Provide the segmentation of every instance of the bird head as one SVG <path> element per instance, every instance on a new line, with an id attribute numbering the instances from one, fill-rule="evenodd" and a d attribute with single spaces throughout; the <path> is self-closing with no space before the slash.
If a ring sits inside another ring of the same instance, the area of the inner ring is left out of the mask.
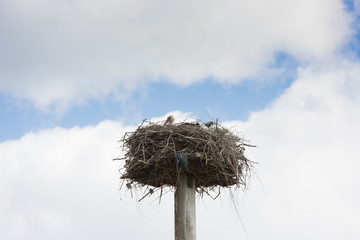
<path id="1" fill-rule="evenodd" d="M 170 115 L 163 124 L 163 126 L 168 125 L 174 124 L 173 123 L 175 119 L 172 115 Z"/>

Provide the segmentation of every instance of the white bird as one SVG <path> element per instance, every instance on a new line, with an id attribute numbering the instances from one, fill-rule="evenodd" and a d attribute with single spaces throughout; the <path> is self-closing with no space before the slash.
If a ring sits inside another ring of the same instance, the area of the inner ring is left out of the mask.
<path id="1" fill-rule="evenodd" d="M 163 126 L 168 125 L 170 125 L 174 123 L 175 118 L 171 115 L 170 115 L 163 124 Z"/>

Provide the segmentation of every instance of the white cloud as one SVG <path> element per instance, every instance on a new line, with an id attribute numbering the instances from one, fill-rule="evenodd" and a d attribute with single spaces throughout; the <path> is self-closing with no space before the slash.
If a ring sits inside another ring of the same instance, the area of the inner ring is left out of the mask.
<path id="1" fill-rule="evenodd" d="M 237 82 L 243 79 L 271 74 L 266 66 L 274 60 L 273 55 L 278 51 L 285 51 L 301 61 L 325 58 L 335 52 L 347 41 L 351 34 L 350 26 L 352 19 L 350 15 L 344 11 L 342 1 L 338 0 L 300 1 L 279 0 L 275 1 L 175 1 L 170 2 L 161 0 L 149 2 L 145 1 L 86 1 L 78 0 L 74 1 L 14 0 L 1 3 L 0 31 L 2 36 L 0 43 L 0 91 L 6 92 L 19 98 L 29 100 L 42 109 L 54 104 L 64 107 L 74 103 L 80 103 L 88 98 L 101 98 L 110 94 L 121 96 L 144 81 L 163 79 L 182 85 L 202 80 L 210 76 L 219 81 Z"/>
<path id="2" fill-rule="evenodd" d="M 104 206 L 109 202 L 113 203 L 118 200 L 117 191 L 117 178 L 116 165 L 111 161 L 116 151 L 116 142 L 122 132 L 116 132 L 125 130 L 120 124 L 112 122 L 104 122 L 95 127 L 73 128 L 68 130 L 59 128 L 45 130 L 38 133 L 30 133 L 18 140 L 1 143 L 0 149 L 1 157 L 1 175 L 2 203 L 0 209 L 1 214 L 0 225 L 0 238 L 5 239 L 25 239 L 29 238 L 46 239 L 82 238 L 86 227 L 90 228 L 92 224 L 101 226 L 101 222 L 107 217 L 111 220 L 110 210 L 120 215 L 119 209 L 108 209 Z M 106 234 L 106 232 L 98 232 L 94 229 L 88 239 L 99 239 L 99 233 Z M 114 226 L 114 222 L 107 222 L 110 226 Z"/>
<path id="3" fill-rule="evenodd" d="M 238 207 L 248 235 L 252 239 L 337 239 L 359 239 L 360 235 L 357 224 L 360 214 L 359 206 L 360 194 L 358 189 L 360 163 L 356 154 L 357 144 L 360 137 L 360 87 L 358 79 L 360 72 L 360 64 L 344 61 L 312 66 L 299 70 L 299 77 L 287 91 L 263 111 L 253 113 L 247 122 L 229 122 L 224 124 L 237 127 L 258 148 L 245 150 L 249 158 L 260 163 L 256 168 L 262 184 L 254 177 L 248 192 L 238 192 L 239 202 Z M 134 126 L 123 126 L 117 122 L 105 121 L 95 126 L 68 129 L 56 128 L 28 134 L 18 140 L 0 143 L 0 188 L 2 195 L 0 202 L 0 239 L 55 239 L 76 238 L 91 239 L 146 238 L 168 239 L 173 236 L 173 205 L 171 193 L 165 196 L 160 206 L 145 199 L 140 208 L 125 190 L 118 195 L 118 163 L 110 160 L 121 152 L 116 142 L 124 132 L 134 128 Z M 246 238 L 234 209 L 226 203 L 227 197 L 223 196 L 223 202 L 206 199 L 198 202 L 197 221 L 198 239 Z M 180 120 L 191 116 L 185 113 L 172 112 Z"/>
<path id="4" fill-rule="evenodd" d="M 358 123 L 360 119 L 360 87 L 358 79 L 360 72 L 360 64 L 346 62 L 325 66 L 315 66 L 300 70 L 298 79 L 281 97 L 265 110 L 252 114 L 248 122 L 242 124 L 242 129 L 251 140 L 258 145 L 258 149 L 249 150 L 253 159 L 261 163 L 258 168 L 264 191 L 253 194 L 247 201 L 255 201 L 251 208 L 246 208 L 246 212 L 249 228 L 255 239 L 262 239 L 267 235 L 273 239 L 301 239 L 305 237 L 309 239 L 335 239 L 339 238 L 356 239 L 360 237 L 360 233 L 355 223 L 360 214 L 358 204 L 360 197 L 357 184 L 360 180 L 357 170 L 360 166 L 356 153 L 357 143 L 360 136 L 360 128 Z"/>

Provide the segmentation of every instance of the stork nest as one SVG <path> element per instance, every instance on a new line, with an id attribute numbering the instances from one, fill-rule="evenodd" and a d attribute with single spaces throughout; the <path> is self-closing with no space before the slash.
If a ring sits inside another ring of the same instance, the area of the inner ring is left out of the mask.
<path id="1" fill-rule="evenodd" d="M 182 153 L 186 153 L 189 170 L 187 174 L 194 177 L 197 190 L 201 190 L 205 191 L 217 187 L 229 187 L 233 185 L 242 186 L 246 186 L 248 175 L 252 167 L 252 162 L 244 156 L 245 147 L 253 145 L 245 144 L 243 139 L 236 135 L 216 122 L 204 123 L 201 122 L 181 123 L 163 126 L 159 124 L 144 121 L 134 132 L 127 132 L 121 141 L 125 152 L 124 157 L 117 160 L 125 160 L 124 168 L 124 172 L 120 179 L 126 179 L 128 182 L 127 186 L 130 188 L 131 184 L 149 185 L 155 188 L 166 186 L 176 187 L 179 179 L 179 175 L 182 171 L 177 165 L 174 158 L 175 154 Z"/>

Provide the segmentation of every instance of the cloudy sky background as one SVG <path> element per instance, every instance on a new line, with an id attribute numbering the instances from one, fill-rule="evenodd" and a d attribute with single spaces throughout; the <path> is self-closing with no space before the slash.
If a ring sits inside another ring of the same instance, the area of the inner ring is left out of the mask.
<path id="1" fill-rule="evenodd" d="M 173 235 L 173 196 L 171 192 L 163 197 L 160 206 L 155 198 L 146 199 L 139 203 L 125 190 L 119 191 L 119 163 L 111 160 L 122 155 L 118 141 L 126 131 L 134 130 L 144 118 L 162 121 L 170 112 L 179 120 L 196 118 L 206 121 L 213 117 L 251 141 L 258 148 L 245 150 L 247 157 L 259 163 L 248 190 L 236 192 L 237 206 L 245 231 L 227 192 L 216 201 L 206 198 L 197 202 L 197 239 L 359 239 L 360 199 L 357 148 L 360 137 L 360 24 L 360 1 L 316 0 L 192 1 L 114 1 L 0 0 L 0 239 L 171 239 Z"/>

